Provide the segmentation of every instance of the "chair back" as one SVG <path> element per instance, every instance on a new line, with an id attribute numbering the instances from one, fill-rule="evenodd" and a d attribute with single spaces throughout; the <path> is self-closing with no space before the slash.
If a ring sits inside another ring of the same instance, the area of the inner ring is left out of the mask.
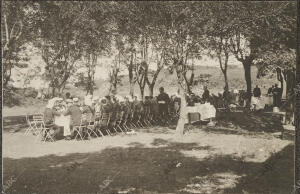
<path id="1" fill-rule="evenodd" d="M 28 124 L 32 124 L 33 120 L 33 116 L 31 115 L 26 114 L 26 121 Z"/>
<path id="2" fill-rule="evenodd" d="M 103 126 L 107 126 L 109 124 L 110 118 L 110 113 L 103 113 L 101 116 L 101 118 L 99 122 L 99 124 Z"/>
<path id="3" fill-rule="evenodd" d="M 119 114 L 118 122 L 119 122 L 123 121 L 124 117 L 124 111 L 121 111 Z"/>
<path id="4" fill-rule="evenodd" d="M 33 121 L 37 123 L 42 122 L 44 121 L 44 117 L 43 114 L 36 114 L 32 116 Z"/>

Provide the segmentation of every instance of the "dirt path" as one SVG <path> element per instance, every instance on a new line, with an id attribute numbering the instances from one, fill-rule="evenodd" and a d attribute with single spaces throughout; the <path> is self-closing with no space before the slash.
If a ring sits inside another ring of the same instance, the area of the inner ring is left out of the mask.
<path id="1" fill-rule="evenodd" d="M 14 133 L 4 132 L 3 137 L 3 145 L 4 183 L 8 192 L 23 193 L 79 193 L 126 193 L 244 193 L 286 193 L 292 191 L 293 179 L 293 141 L 283 140 L 270 136 L 251 136 L 243 134 L 229 134 L 212 132 L 208 129 L 195 129 L 186 134 L 182 139 L 175 138 L 173 130 L 166 128 L 154 128 L 146 130 L 140 130 L 137 135 L 99 138 L 88 141 L 58 141 L 54 143 L 34 143 L 34 136 L 25 136 L 22 132 Z"/>

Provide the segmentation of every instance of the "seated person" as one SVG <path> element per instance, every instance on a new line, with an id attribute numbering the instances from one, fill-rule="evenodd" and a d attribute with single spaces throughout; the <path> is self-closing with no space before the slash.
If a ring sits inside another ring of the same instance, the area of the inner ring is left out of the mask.
<path id="1" fill-rule="evenodd" d="M 71 117 L 70 123 L 70 127 L 71 129 L 75 126 L 80 126 L 81 122 L 81 119 L 82 115 L 81 111 L 79 107 L 79 100 L 78 98 L 74 98 L 72 103 L 69 99 L 67 105 L 68 107 L 65 113 L 64 114 L 65 116 L 70 115 Z"/>
<path id="2" fill-rule="evenodd" d="M 104 98 L 102 99 L 101 100 L 101 106 L 100 110 L 101 114 L 106 114 L 110 112 L 110 108 L 107 102 L 107 100 L 108 99 Z"/>
<path id="3" fill-rule="evenodd" d="M 93 121 L 95 116 L 95 105 L 92 100 L 93 99 L 87 98 L 84 101 L 84 105 L 82 107 L 82 113 L 85 114 L 85 119 L 87 119 L 83 122 L 86 122 Z"/>
<path id="4" fill-rule="evenodd" d="M 48 105 L 47 105 L 45 110 L 44 113 L 44 120 L 45 126 L 46 128 L 50 128 L 51 137 L 54 139 L 56 139 L 59 132 L 60 131 L 59 126 L 55 125 L 54 122 L 54 117 L 56 116 L 60 116 L 60 114 L 54 107 L 57 100 L 58 99 L 54 98 L 48 101 Z"/>
<path id="5" fill-rule="evenodd" d="M 207 87 L 208 86 L 204 86 L 204 93 L 202 95 L 202 99 L 206 102 L 208 102 L 210 95 L 209 91 Z"/>

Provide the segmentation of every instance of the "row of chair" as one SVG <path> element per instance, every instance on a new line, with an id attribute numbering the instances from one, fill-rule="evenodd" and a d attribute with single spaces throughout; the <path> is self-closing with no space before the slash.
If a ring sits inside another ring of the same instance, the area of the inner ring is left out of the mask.
<path id="1" fill-rule="evenodd" d="M 89 118 L 87 114 L 82 114 L 80 125 L 74 126 L 73 125 L 72 129 L 74 133 L 74 140 L 81 139 L 79 140 L 90 139 L 96 137 L 112 136 L 120 133 L 127 134 L 134 133 L 134 129 L 148 127 L 152 127 L 155 125 L 162 123 L 167 124 L 171 124 L 172 122 L 176 122 L 179 117 L 179 113 L 177 112 L 170 113 L 166 119 L 162 119 L 159 115 L 151 113 L 150 109 L 145 109 L 144 111 L 140 112 L 131 111 L 129 112 L 122 111 L 102 113 L 97 113 Z M 26 120 L 29 127 L 25 131 L 25 135 L 31 132 L 37 136 L 36 140 L 37 139 L 41 139 L 43 142 L 48 141 L 54 141 L 51 135 L 51 126 L 45 124 L 43 118 L 43 114 L 36 114 L 34 115 L 26 115 Z"/>

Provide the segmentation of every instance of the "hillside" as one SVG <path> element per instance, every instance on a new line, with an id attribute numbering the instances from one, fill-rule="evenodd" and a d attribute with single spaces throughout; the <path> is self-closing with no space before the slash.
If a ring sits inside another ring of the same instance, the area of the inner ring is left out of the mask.
<path id="1" fill-rule="evenodd" d="M 198 66 L 195 71 L 195 78 L 203 74 L 208 74 L 212 76 L 208 78 L 208 87 L 211 92 L 216 93 L 223 90 L 224 84 L 224 78 L 222 73 L 220 69 L 216 67 L 212 67 Z M 154 91 L 154 95 L 158 95 L 158 87 L 164 87 L 167 93 L 172 94 L 176 93 L 177 89 L 177 80 L 176 73 L 170 74 L 168 70 L 163 70 L 159 75 L 156 83 Z M 232 67 L 228 69 L 228 73 L 229 85 L 230 89 L 246 89 L 246 84 L 244 76 L 244 72 L 243 68 Z M 268 78 L 266 77 L 258 79 L 256 77 L 257 70 L 254 66 L 252 69 L 252 82 L 254 88 L 257 84 L 262 88 L 263 92 L 275 82 L 277 78 Z M 95 95 L 104 96 L 108 93 L 109 85 L 108 81 L 100 80 L 96 80 L 96 84 L 98 88 L 95 92 Z M 127 76 L 122 76 L 122 85 L 119 85 L 117 89 L 118 90 L 118 94 L 123 95 L 129 95 L 129 82 Z M 137 84 L 135 87 L 135 92 L 138 96 L 141 93 Z M 148 95 L 148 88 L 146 85 L 145 90 L 145 95 Z M 200 85 L 194 87 L 195 91 L 196 90 L 201 87 Z"/>
<path id="2" fill-rule="evenodd" d="M 46 101 L 37 100 L 33 98 L 29 98 L 23 99 L 23 95 L 19 95 L 19 100 L 20 104 L 16 106 L 10 107 L 4 106 L 3 113 L 4 116 L 26 115 L 24 114 L 28 113 L 34 113 L 38 112 L 44 108 Z M 223 90 L 224 84 L 224 79 L 220 69 L 216 67 L 212 67 L 198 66 L 195 72 L 195 77 L 199 77 L 201 75 L 210 74 L 207 85 L 211 93 L 216 93 Z M 154 90 L 154 95 L 157 95 L 159 87 L 164 87 L 166 92 L 170 95 L 175 94 L 177 90 L 177 81 L 176 74 L 170 74 L 168 70 L 164 70 L 159 74 Z M 228 69 L 229 89 L 246 89 L 246 85 L 244 77 L 244 72 L 242 68 L 232 67 Z M 271 78 L 266 77 L 259 79 L 256 78 L 256 74 L 257 70 L 253 67 L 252 72 L 252 81 L 253 87 L 258 84 L 262 89 L 262 94 L 266 93 L 268 87 L 275 83 L 276 79 L 275 77 Z M 107 80 L 99 79 L 96 82 L 97 89 L 95 90 L 94 95 L 102 97 L 108 94 L 109 88 L 109 83 Z M 117 91 L 119 95 L 125 96 L 129 94 L 129 83 L 128 78 L 125 74 L 122 79 L 121 85 L 118 85 Z M 82 97 L 86 95 L 86 92 L 82 89 L 71 86 L 64 92 L 70 92 L 74 96 Z M 140 95 L 140 91 L 138 85 L 136 84 L 134 89 L 135 95 Z M 199 85 L 193 87 L 193 91 L 196 91 L 203 87 Z M 145 95 L 148 95 L 148 88 L 146 85 L 145 90 Z"/>

